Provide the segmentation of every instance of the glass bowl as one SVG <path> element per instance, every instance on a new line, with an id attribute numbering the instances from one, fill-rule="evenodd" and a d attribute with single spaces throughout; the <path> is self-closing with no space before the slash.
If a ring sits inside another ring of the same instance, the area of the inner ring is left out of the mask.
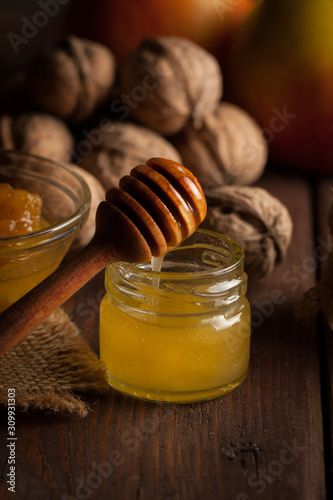
<path id="1" fill-rule="evenodd" d="M 0 313 L 34 287 L 54 271 L 59 265 L 69 248 L 75 236 L 85 222 L 88 215 L 90 203 L 90 191 L 85 181 L 69 167 L 52 160 L 13 151 L 0 151 L 0 183 L 8 183 L 15 189 L 19 188 L 39 195 L 42 199 L 42 217 L 48 223 L 45 228 L 24 235 L 0 238 Z"/>

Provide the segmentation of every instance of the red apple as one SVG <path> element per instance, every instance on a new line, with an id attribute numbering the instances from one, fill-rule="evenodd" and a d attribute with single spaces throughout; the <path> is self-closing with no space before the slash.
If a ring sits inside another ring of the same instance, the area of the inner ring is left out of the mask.
<path id="1" fill-rule="evenodd" d="M 214 53 L 218 52 L 221 37 L 233 27 L 249 10 L 253 8 L 254 0 L 133 0 L 100 0 L 96 2 L 77 0 L 73 5 L 70 29 L 74 34 L 95 40 L 108 46 L 118 59 L 138 46 L 142 39 L 151 36 L 178 35 L 188 38 Z"/>
<path id="2" fill-rule="evenodd" d="M 281 163 L 317 172 L 333 172 L 333 32 L 332 28 L 333 10 L 333 0 L 278 0 L 264 0 L 261 5 L 244 20 L 239 27 L 232 44 L 229 70 L 226 74 L 227 86 L 232 90 L 235 102 L 247 110 L 260 124 L 269 143 L 271 158 Z"/>

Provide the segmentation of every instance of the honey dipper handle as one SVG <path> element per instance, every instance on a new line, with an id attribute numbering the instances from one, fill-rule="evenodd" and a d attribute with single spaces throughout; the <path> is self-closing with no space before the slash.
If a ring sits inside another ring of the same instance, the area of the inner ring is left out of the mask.
<path id="1" fill-rule="evenodd" d="M 205 217 L 207 208 L 204 194 L 198 181 L 187 169 L 175 162 L 161 158 L 152 158 L 143 165 L 135 167 L 129 176 L 125 176 L 120 182 L 120 187 L 106 192 L 106 200 L 101 202 L 97 209 L 96 218 L 96 230 L 94 238 L 75 258 L 62 265 L 50 276 L 0 315 L 0 356 L 6 352 L 21 340 L 53 311 L 108 264 L 121 260 L 134 263 L 150 262 L 152 255 L 157 256 L 165 253 L 166 249 L 176 245 L 191 234 Z M 153 211 L 155 218 L 150 215 Z"/>
<path id="2" fill-rule="evenodd" d="M 152 258 L 149 246 L 136 227 L 122 211 L 104 201 L 97 207 L 96 220 L 96 231 L 94 237 L 88 245 L 70 260 L 64 263 L 52 274 L 10 307 L 0 314 L 0 356 L 5 353 L 22 339 L 54 310 L 62 304 L 94 276 L 112 262 L 123 260 L 130 262 L 147 262 Z"/>
<path id="3" fill-rule="evenodd" d="M 72 259 L 64 263 L 52 274 L 6 310 L 0 314 L 0 355 L 4 354 L 21 340 L 54 310 L 62 304 L 95 275 L 105 267 L 110 261 L 110 253 L 105 251 L 105 245 L 99 244 L 97 240 L 92 240 L 83 250 Z"/>

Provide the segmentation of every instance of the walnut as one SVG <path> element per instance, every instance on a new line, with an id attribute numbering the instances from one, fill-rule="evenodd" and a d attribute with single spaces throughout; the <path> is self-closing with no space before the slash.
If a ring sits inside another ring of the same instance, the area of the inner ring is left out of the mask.
<path id="1" fill-rule="evenodd" d="M 93 149 L 89 155 L 83 157 L 80 162 L 80 166 L 95 175 L 107 190 L 114 186 L 118 186 L 119 181 L 122 176 L 128 174 L 133 167 L 139 164 L 144 164 L 149 157 L 164 157 L 181 163 L 181 159 L 178 153 L 170 143 L 156 132 L 142 126 L 121 122 L 110 122 L 107 126 L 103 127 L 103 138 Z"/>
<path id="2" fill-rule="evenodd" d="M 245 269 L 251 280 L 259 279 L 271 273 L 276 265 L 283 260 L 290 242 L 292 234 L 292 220 L 286 207 L 276 198 L 262 188 L 243 186 L 221 186 L 205 190 L 208 204 L 208 214 L 201 227 L 228 235 L 242 245 L 245 253 Z"/>
<path id="3" fill-rule="evenodd" d="M 190 121 L 181 132 L 173 138 L 172 142 L 181 154 L 184 163 L 194 174 L 203 186 L 227 184 L 236 184 L 245 185 L 254 183 L 262 174 L 267 160 L 268 152 L 267 144 L 259 127 L 253 119 L 245 111 L 234 105 L 222 102 L 216 112 L 204 117 L 201 128 L 197 128 Z"/>
<path id="4" fill-rule="evenodd" d="M 70 164 L 69 166 L 79 174 L 85 181 L 90 189 L 91 199 L 89 213 L 87 220 L 74 239 L 70 248 L 70 253 L 76 253 L 88 244 L 95 232 L 95 219 L 97 207 L 105 198 L 105 190 L 97 178 L 85 170 L 76 165 Z"/>
<path id="5" fill-rule="evenodd" d="M 16 115 L 4 115 L 0 116 L 0 147 L 7 149 L 15 149 L 27 153 L 34 154 L 57 161 L 66 162 L 70 160 L 71 155 L 74 145 L 74 139 L 70 131 L 63 121 L 50 115 L 41 113 L 25 113 Z"/>
<path id="6" fill-rule="evenodd" d="M 119 86 L 123 103 L 129 100 L 128 105 L 131 116 L 142 123 L 163 134 L 168 135 L 176 133 L 181 130 L 190 118 L 199 126 L 205 114 L 215 111 L 222 96 L 222 76 L 217 60 L 205 50 L 187 39 L 169 36 L 145 39 L 138 49 L 129 53 L 119 66 Z"/>
<path id="7" fill-rule="evenodd" d="M 41 109 L 74 122 L 81 122 L 88 118 L 97 108 L 104 103 L 110 93 L 114 81 L 115 71 L 115 65 L 114 58 L 109 49 L 97 43 L 87 40 L 69 36 L 65 41 L 54 47 L 49 48 L 32 62 L 28 69 L 27 76 L 27 92 L 32 102 Z"/>

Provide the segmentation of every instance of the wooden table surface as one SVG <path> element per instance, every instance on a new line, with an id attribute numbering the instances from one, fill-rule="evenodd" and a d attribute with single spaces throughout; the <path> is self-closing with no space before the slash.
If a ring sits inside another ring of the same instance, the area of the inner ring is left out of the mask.
<path id="1" fill-rule="evenodd" d="M 258 185 L 267 189 L 288 206 L 294 222 L 294 234 L 287 258 L 269 277 L 250 287 L 248 295 L 254 314 L 250 367 L 247 379 L 238 389 L 224 397 L 200 404 L 164 405 L 139 401 L 114 392 L 109 395 L 90 398 L 91 412 L 83 419 L 62 414 L 54 415 L 39 411 L 17 414 L 16 493 L 8 492 L 6 482 L 8 470 L 6 442 L 7 430 L 7 410 L 2 411 L 0 429 L 1 499 L 40 500 L 98 499 L 153 500 L 167 499 L 184 500 L 236 500 L 271 499 L 316 500 L 333 498 L 332 463 L 332 440 L 333 336 L 322 317 L 314 318 L 308 324 L 297 322 L 294 317 L 294 307 L 299 303 L 302 293 L 315 284 L 322 262 L 327 255 L 328 238 L 327 215 L 333 196 L 333 178 L 315 177 L 269 167 Z M 66 308 L 94 350 L 98 351 L 98 305 L 103 293 L 103 277 L 101 273 L 66 304 Z M 275 290 L 279 290 L 279 304 L 274 303 Z"/>

